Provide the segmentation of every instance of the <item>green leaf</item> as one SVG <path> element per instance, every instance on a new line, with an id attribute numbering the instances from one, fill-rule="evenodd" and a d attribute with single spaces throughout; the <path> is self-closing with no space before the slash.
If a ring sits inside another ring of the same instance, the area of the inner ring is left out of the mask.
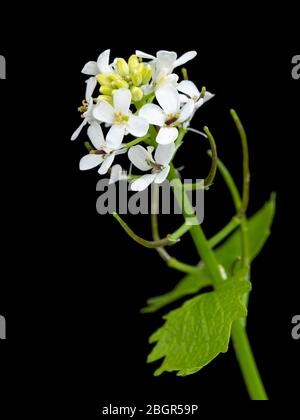
<path id="1" fill-rule="evenodd" d="M 259 254 L 268 238 L 270 234 L 270 230 L 275 213 L 275 205 L 276 199 L 275 194 L 272 194 L 270 200 L 256 213 L 247 221 L 248 229 L 249 251 L 251 262 Z M 229 237 L 224 244 L 217 248 L 216 252 L 216 256 L 220 264 L 222 264 L 227 272 L 231 269 L 232 265 L 241 254 L 241 246 L 240 231 L 239 229 Z"/>
<path id="2" fill-rule="evenodd" d="M 178 371 L 177 376 L 183 376 L 195 373 L 212 361 L 216 356 L 227 351 L 230 337 L 232 323 L 237 319 L 245 317 L 248 311 L 242 301 L 243 296 L 250 291 L 251 287 L 249 281 L 243 280 L 232 279 L 224 281 L 224 285 L 217 290 L 197 296 L 187 301 L 179 308 L 168 313 L 164 318 L 166 320 L 165 324 L 150 337 L 150 343 L 158 342 L 157 343 L 148 357 L 148 362 L 154 362 L 164 357 L 162 364 L 155 372 L 156 377 L 165 371 Z"/>
<path id="3" fill-rule="evenodd" d="M 211 285 L 211 280 L 203 265 L 199 266 L 199 274 L 190 274 L 186 276 L 177 284 L 175 288 L 168 293 L 148 299 L 147 302 L 148 306 L 142 309 L 142 313 L 150 313 L 154 312 L 167 305 L 183 297 L 188 295 L 197 293 L 201 289 Z"/>
<path id="4" fill-rule="evenodd" d="M 151 298 L 147 302 L 147 307 L 143 308 L 142 312 L 147 313 L 152 313 L 177 300 L 185 296 L 196 293 L 205 287 L 211 285 L 211 281 L 210 276 L 205 266 L 202 263 L 199 267 L 199 273 L 185 276 L 176 286 L 173 290 L 163 295 Z M 256 213 L 248 220 L 249 244 L 251 261 L 257 256 L 263 247 L 270 233 L 270 229 L 275 213 L 275 194 L 272 194 L 270 200 Z M 241 254 L 241 246 L 240 231 L 238 228 L 220 247 L 215 250 L 218 262 L 223 265 L 226 271 L 229 271 L 234 263 Z"/>

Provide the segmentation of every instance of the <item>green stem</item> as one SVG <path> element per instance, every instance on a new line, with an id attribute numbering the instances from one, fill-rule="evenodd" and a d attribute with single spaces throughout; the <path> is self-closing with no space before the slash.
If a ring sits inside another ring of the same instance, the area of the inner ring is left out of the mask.
<path id="1" fill-rule="evenodd" d="M 267 396 L 264 390 L 263 386 L 247 336 L 246 329 L 239 320 L 233 323 L 232 330 L 232 337 L 236 354 L 248 392 L 252 400 L 267 400 Z M 215 255 L 208 242 L 200 225 L 192 225 L 190 232 L 200 257 L 206 265 L 212 278 L 214 288 L 217 288 L 223 281 Z M 182 194 L 184 194 L 184 202 L 185 206 L 183 211 L 187 209 L 189 214 L 191 213 L 192 206 L 187 195 L 184 191 L 183 186 L 173 165 L 171 165 L 169 179 L 174 180 L 178 180 L 174 189 L 174 193 L 180 206 L 182 202 Z"/>
<path id="2" fill-rule="evenodd" d="M 176 143 L 175 141 L 176 146 L 180 145 L 187 131 L 187 129 L 182 127 L 181 129 L 180 127 L 178 138 L 177 136 Z"/>
<path id="3" fill-rule="evenodd" d="M 169 236 L 175 241 L 179 240 L 183 235 L 191 229 L 191 225 L 185 222 L 183 225 L 178 228 L 175 232 L 170 235 Z"/>
<path id="4" fill-rule="evenodd" d="M 219 158 L 217 164 L 217 165 L 220 172 L 228 188 L 234 203 L 235 208 L 237 212 L 240 210 L 241 206 L 241 200 L 239 192 L 235 183 L 232 176 L 226 167 Z M 208 151 L 208 153 L 211 157 L 211 151 Z"/>
<path id="5" fill-rule="evenodd" d="M 243 191 L 241 207 L 239 211 L 241 215 L 245 214 L 247 210 L 249 202 L 250 181 L 249 158 L 249 152 L 248 147 L 247 136 L 244 128 L 236 112 L 232 108 L 230 112 L 233 119 L 240 136 L 242 148 L 243 158 Z"/>
<path id="6" fill-rule="evenodd" d="M 232 337 L 236 355 L 238 361 L 241 369 L 248 392 L 252 400 L 268 400 L 268 398 L 255 361 L 248 338 L 246 331 L 243 325 L 239 322 L 235 322 L 232 326 Z"/>
<path id="7" fill-rule="evenodd" d="M 238 227 L 241 223 L 241 219 L 235 216 L 232 219 L 225 227 L 216 234 L 208 241 L 211 248 L 213 248 L 217 245 L 223 240 Z"/>
<path id="8" fill-rule="evenodd" d="M 197 274 L 199 271 L 199 267 L 190 265 L 182 262 L 174 258 L 172 258 L 167 261 L 167 265 L 170 267 L 187 274 Z"/>
<path id="9" fill-rule="evenodd" d="M 157 248 L 169 245 L 173 245 L 176 241 L 177 240 L 174 241 L 171 235 L 166 235 L 168 236 L 164 238 L 156 241 L 152 241 L 146 240 L 135 233 L 123 220 L 116 212 L 113 212 L 113 215 L 115 218 L 119 223 L 124 230 L 134 241 L 147 248 Z"/>
<path id="10" fill-rule="evenodd" d="M 151 187 L 152 189 L 151 211 L 151 227 L 153 240 L 157 241 L 161 239 L 160 236 L 158 223 L 158 219 L 159 201 L 159 189 L 158 185 L 154 183 Z M 171 257 L 164 247 L 158 247 L 156 249 L 161 258 L 166 262 L 168 262 L 171 258 Z"/>
<path id="11" fill-rule="evenodd" d="M 126 148 L 129 148 L 140 143 L 140 142 L 144 142 L 148 143 L 147 140 L 149 140 L 149 136 L 148 134 L 142 137 L 138 138 L 137 138 L 123 145 L 125 149 Z"/>

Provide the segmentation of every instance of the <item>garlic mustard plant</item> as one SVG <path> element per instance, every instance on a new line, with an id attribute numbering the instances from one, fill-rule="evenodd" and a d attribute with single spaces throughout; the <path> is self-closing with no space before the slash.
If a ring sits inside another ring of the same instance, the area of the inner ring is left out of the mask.
<path id="1" fill-rule="evenodd" d="M 131 191 L 142 191 L 151 190 L 151 215 L 152 239 L 145 239 L 134 232 L 116 212 L 112 214 L 130 238 L 140 245 L 156 251 L 159 256 L 170 268 L 184 273 L 184 277 L 170 292 L 149 299 L 141 312 L 150 313 L 164 309 L 170 304 L 185 298 L 184 304 L 164 315 L 164 324 L 150 336 L 150 342 L 153 346 L 148 358 L 148 362 L 162 361 L 154 374 L 159 375 L 164 372 L 175 372 L 180 376 L 195 374 L 222 353 L 227 352 L 231 338 L 244 381 L 251 400 L 268 400 L 247 335 L 246 324 L 248 300 L 251 289 L 250 272 L 251 262 L 260 252 L 269 235 L 275 211 L 275 199 L 274 194 L 257 213 L 248 218 L 247 214 L 250 186 L 249 154 L 246 132 L 235 110 L 230 111 L 241 142 L 243 176 L 242 191 L 239 191 L 232 176 L 217 154 L 217 145 L 208 127 L 204 127 L 203 132 L 192 126 L 203 105 L 214 96 L 202 86 L 198 86 L 189 79 L 187 69 L 181 68 L 182 78 L 178 68 L 196 57 L 196 51 L 190 51 L 178 57 L 176 53 L 162 50 L 153 55 L 138 50 L 127 59 L 118 57 L 111 60 L 110 49 L 99 54 L 97 61 L 90 61 L 84 67 L 81 73 L 90 76 L 86 81 L 85 99 L 78 109 L 82 118 L 82 123 L 72 136 L 72 140 L 78 138 L 84 127 L 87 127 L 86 147 L 88 151 L 82 158 L 79 165 L 80 171 L 97 168 L 100 175 L 110 174 L 110 184 L 120 181 L 128 182 Z M 188 193 L 195 190 L 211 188 L 218 170 L 231 194 L 235 209 L 235 213 L 230 221 L 210 238 L 206 237 L 201 224 L 191 223 L 191 215 L 195 214 Z M 190 132 L 203 135 L 202 141 L 208 141 L 211 167 L 207 177 L 201 182 L 186 184 L 182 178 L 180 168 L 176 168 L 176 154 L 184 152 L 184 145 Z M 174 232 L 162 238 L 159 232 L 158 211 L 159 184 L 169 181 L 178 206 L 182 208 L 183 222 Z M 191 235 L 200 262 L 194 266 L 173 257 L 169 250 L 187 234 Z M 204 291 L 209 286 L 211 291 Z"/>

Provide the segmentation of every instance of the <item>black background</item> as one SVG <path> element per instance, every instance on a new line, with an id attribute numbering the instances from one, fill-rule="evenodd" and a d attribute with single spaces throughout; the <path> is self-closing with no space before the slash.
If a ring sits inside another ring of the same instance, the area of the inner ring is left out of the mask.
<path id="1" fill-rule="evenodd" d="M 254 262 L 252 272 L 253 288 L 249 310 L 249 336 L 271 400 L 292 400 L 298 396 L 299 343 L 291 339 L 291 317 L 299 312 L 298 236 L 298 135 L 300 81 L 291 78 L 291 58 L 300 52 L 292 32 L 280 32 L 277 25 L 266 27 L 263 21 L 247 28 L 229 26 L 213 32 L 201 30 L 201 21 L 189 25 L 174 37 L 168 35 L 168 28 L 158 23 L 157 39 L 147 39 L 144 31 L 136 42 L 133 31 L 117 30 L 113 42 L 108 37 L 109 32 L 85 28 L 71 32 L 67 23 L 62 35 L 56 36 L 55 25 L 43 32 L 39 25 L 33 35 L 17 39 L 0 52 L 7 57 L 7 81 L 0 80 L 2 135 L 3 247 L 3 273 L 1 283 L 0 313 L 7 318 L 7 340 L 0 343 L 3 366 L 3 390 L 8 396 L 15 392 L 26 397 L 23 408 L 41 401 L 46 412 L 62 404 L 59 412 L 83 411 L 88 419 L 95 417 L 104 403 L 129 404 L 192 402 L 201 405 L 215 401 L 247 401 L 247 396 L 232 349 L 195 375 L 182 378 L 167 373 L 155 379 L 152 374 L 155 366 L 144 363 L 151 347 L 147 343 L 148 337 L 161 323 L 162 312 L 155 315 L 141 315 L 139 311 L 148 297 L 168 291 L 181 276 L 166 268 L 154 251 L 140 248 L 127 237 L 110 215 L 100 217 L 95 210 L 97 171 L 79 172 L 78 161 L 85 152 L 83 144 L 84 134 L 74 144 L 68 140 L 80 121 L 77 108 L 83 98 L 85 85 L 81 69 L 87 61 L 96 59 L 101 50 L 112 48 L 112 56 L 128 57 L 136 48 L 152 53 L 160 49 L 175 50 L 179 55 L 195 48 L 199 54 L 188 66 L 190 78 L 199 86 L 204 85 L 217 95 L 197 113 L 192 125 L 199 129 L 207 124 L 216 137 L 220 156 L 241 181 L 240 143 L 229 114 L 231 106 L 237 110 L 248 132 L 251 160 L 252 182 L 249 215 L 263 205 L 273 190 L 277 192 L 277 211 L 272 234 L 262 253 Z M 214 187 L 205 195 L 205 230 L 209 237 L 227 222 L 234 211 L 221 179 L 217 176 Z M 191 134 L 178 158 L 178 166 L 184 164 L 186 177 L 205 177 L 209 164 L 204 141 Z M 140 233 L 149 238 L 150 228 L 147 216 L 128 216 L 127 221 Z M 174 253 L 189 263 L 198 262 L 191 243 L 187 238 Z M 177 226 L 178 220 L 161 217 L 162 230 L 166 233 Z"/>

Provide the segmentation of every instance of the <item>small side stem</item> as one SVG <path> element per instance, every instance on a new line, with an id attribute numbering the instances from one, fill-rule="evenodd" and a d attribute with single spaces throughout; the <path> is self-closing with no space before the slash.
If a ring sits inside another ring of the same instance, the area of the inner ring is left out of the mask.
<path id="1" fill-rule="evenodd" d="M 235 216 L 232 219 L 226 226 L 215 235 L 211 238 L 210 238 L 208 242 L 210 247 L 213 248 L 217 245 L 234 231 L 241 223 L 241 219 Z"/>
<path id="2" fill-rule="evenodd" d="M 167 262 L 167 264 L 168 266 L 184 273 L 189 274 L 197 274 L 199 271 L 199 267 L 190 265 L 177 260 L 178 259 L 172 258 Z"/>

